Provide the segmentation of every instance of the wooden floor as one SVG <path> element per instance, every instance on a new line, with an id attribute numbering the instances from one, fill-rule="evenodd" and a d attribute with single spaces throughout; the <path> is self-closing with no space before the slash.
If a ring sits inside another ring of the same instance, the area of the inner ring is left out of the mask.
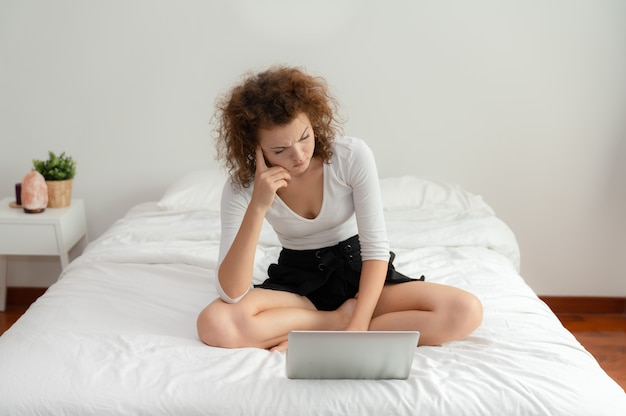
<path id="1" fill-rule="evenodd" d="M 626 390 L 626 314 L 582 314 L 561 313 L 557 314 L 563 324 L 597 360 L 601 366 L 620 386 Z M 29 305 L 18 305 L 8 304 L 6 312 L 0 312 L 0 335 L 6 331 L 27 309 Z"/>

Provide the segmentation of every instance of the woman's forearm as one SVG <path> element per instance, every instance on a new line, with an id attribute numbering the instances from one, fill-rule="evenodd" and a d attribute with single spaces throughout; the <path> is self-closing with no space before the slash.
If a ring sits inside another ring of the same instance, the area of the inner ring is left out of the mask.
<path id="1" fill-rule="evenodd" d="M 377 304 L 384 285 L 387 271 L 388 263 L 384 261 L 376 260 L 367 260 L 363 262 L 357 302 L 352 319 L 347 329 L 350 330 L 368 330 L 370 322 Z"/>
<path id="2" fill-rule="evenodd" d="M 256 250 L 265 215 L 266 209 L 258 208 L 251 204 L 247 209 L 238 232 L 233 242 L 219 268 L 218 273 L 218 277 L 221 288 L 230 298 L 237 298 L 246 292 L 250 286 L 253 276 L 254 262 Z"/>

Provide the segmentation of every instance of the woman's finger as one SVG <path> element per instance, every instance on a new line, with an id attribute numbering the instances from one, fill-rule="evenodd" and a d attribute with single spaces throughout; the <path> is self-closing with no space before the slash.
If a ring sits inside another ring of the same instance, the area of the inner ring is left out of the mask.
<path id="1" fill-rule="evenodd" d="M 257 171 L 264 171 L 268 169 L 268 167 L 265 161 L 265 160 L 262 149 L 260 145 L 259 144 L 256 148 L 256 167 Z"/>

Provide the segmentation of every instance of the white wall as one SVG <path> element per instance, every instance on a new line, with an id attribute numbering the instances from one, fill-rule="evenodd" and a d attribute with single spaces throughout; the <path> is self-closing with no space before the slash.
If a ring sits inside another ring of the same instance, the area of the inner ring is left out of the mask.
<path id="1" fill-rule="evenodd" d="M 97 237 L 129 208 L 140 201 L 157 199 L 172 180 L 191 170 L 215 165 L 209 122 L 215 97 L 234 83 L 245 70 L 259 70 L 275 63 L 297 64 L 326 77 L 344 107 L 347 133 L 365 138 L 377 154 L 381 176 L 412 174 L 454 182 L 484 197 L 517 234 L 522 252 L 522 274 L 538 294 L 626 296 L 626 2 L 621 0 L 453 1 L 320 1 L 162 1 L 0 0 L 0 195 L 11 195 L 14 185 L 31 167 L 31 159 L 45 157 L 48 150 L 69 152 L 79 162 L 74 194 L 86 200 L 91 238 Z M 9 285 L 48 285 L 61 270 L 56 259 L 10 258 Z"/>

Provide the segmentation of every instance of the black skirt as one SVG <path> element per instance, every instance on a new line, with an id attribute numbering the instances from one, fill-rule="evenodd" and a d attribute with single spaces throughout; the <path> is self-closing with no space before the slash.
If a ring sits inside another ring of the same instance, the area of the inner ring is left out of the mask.
<path id="1" fill-rule="evenodd" d="M 268 279 L 254 287 L 285 291 L 305 296 L 315 305 L 318 310 L 335 310 L 348 299 L 353 298 L 358 292 L 362 263 L 359 239 L 356 235 L 334 246 L 313 250 L 293 250 L 283 248 L 279 256 L 278 263 L 271 264 L 268 269 Z M 393 265 L 395 254 L 391 251 L 386 278 L 386 284 L 402 283 L 418 280 L 424 280 L 424 275 L 417 279 L 410 278 L 396 271 Z"/>

